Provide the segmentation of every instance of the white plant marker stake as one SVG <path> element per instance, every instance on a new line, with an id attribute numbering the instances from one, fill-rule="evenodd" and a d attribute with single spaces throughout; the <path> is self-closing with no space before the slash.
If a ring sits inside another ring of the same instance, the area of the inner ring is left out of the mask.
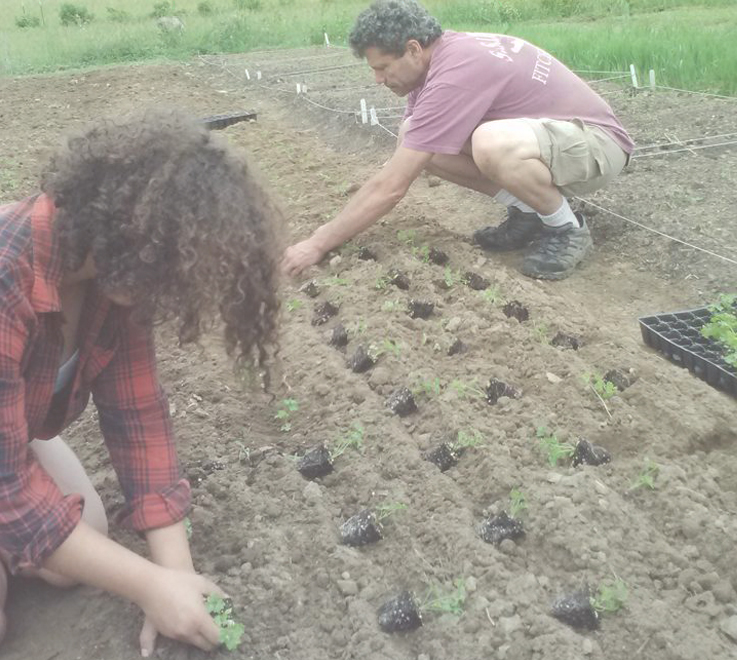
<path id="1" fill-rule="evenodd" d="M 379 121 L 377 115 L 375 107 L 371 107 L 370 110 L 370 123 L 373 127 L 374 126 L 379 124 Z"/>
<path id="2" fill-rule="evenodd" d="M 368 121 L 367 106 L 365 98 L 360 100 L 361 115 L 361 119 L 363 124 L 366 124 Z"/>
<path id="3" fill-rule="evenodd" d="M 296 83 L 296 92 L 297 94 L 301 94 L 302 92 L 302 88 L 300 83 Z"/>
<path id="4" fill-rule="evenodd" d="M 630 64 L 630 70 L 632 82 L 634 88 L 638 88 L 638 83 L 637 76 L 634 64 Z"/>
<path id="5" fill-rule="evenodd" d="M 325 31 L 324 34 L 324 42 L 326 47 L 330 47 L 330 43 L 328 35 Z"/>
<path id="6" fill-rule="evenodd" d="M 305 94 L 307 93 L 307 85 L 304 81 L 301 85 L 302 89 L 302 93 Z"/>
<path id="7" fill-rule="evenodd" d="M 655 81 L 655 73 L 653 69 L 650 69 L 649 74 L 649 82 L 651 89 L 655 89 L 656 86 Z"/>
<path id="8" fill-rule="evenodd" d="M 262 76 L 260 69 L 258 72 L 257 70 L 257 80 L 261 80 Z"/>
<path id="9" fill-rule="evenodd" d="M 245 69 L 245 75 L 247 80 L 250 80 L 250 75 L 248 69 Z"/>

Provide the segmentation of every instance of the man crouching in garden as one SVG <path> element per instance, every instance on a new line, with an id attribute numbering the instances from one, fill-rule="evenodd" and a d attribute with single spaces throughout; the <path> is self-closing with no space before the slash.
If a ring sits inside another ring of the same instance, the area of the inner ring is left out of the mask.
<path id="1" fill-rule="evenodd" d="M 498 226 L 479 229 L 473 241 L 486 250 L 510 250 L 533 245 L 522 261 L 522 273 L 535 278 L 562 279 L 568 276 L 593 246 L 585 217 L 571 210 L 566 196 L 590 193 L 607 184 L 624 168 L 634 144 L 605 101 L 571 71 L 544 50 L 513 36 L 445 31 L 415 0 L 380 0 L 360 14 L 349 38 L 354 54 L 367 59 L 377 81 L 400 97 L 409 96 L 396 152 L 380 172 L 371 177 L 332 221 L 318 228 L 311 237 L 287 249 L 283 262 L 284 271 L 293 276 L 383 217 L 403 198 L 412 183 L 424 169 L 451 182 L 485 193 L 507 207 L 507 219 Z"/>

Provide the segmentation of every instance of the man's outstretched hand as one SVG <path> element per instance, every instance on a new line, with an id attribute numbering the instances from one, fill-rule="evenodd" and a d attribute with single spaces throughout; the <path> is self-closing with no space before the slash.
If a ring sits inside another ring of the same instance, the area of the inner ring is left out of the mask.
<path id="1" fill-rule="evenodd" d="M 292 277 L 297 275 L 307 268 L 319 262 L 324 257 L 324 251 L 315 244 L 314 240 L 311 238 L 300 242 L 287 248 L 284 254 L 281 264 L 281 269 L 284 274 Z"/>

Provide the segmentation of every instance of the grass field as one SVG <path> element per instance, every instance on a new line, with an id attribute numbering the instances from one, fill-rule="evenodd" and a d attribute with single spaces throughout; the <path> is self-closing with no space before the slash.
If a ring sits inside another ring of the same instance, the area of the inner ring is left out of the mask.
<path id="1" fill-rule="evenodd" d="M 4 0 L 0 21 L 0 75 L 17 75 L 123 62 L 187 58 L 197 53 L 240 52 L 256 48 L 301 46 L 322 43 L 326 31 L 334 44 L 344 44 L 354 18 L 369 0 L 179 0 L 175 2 L 92 0 L 72 3 L 81 9 L 82 20 L 63 25 L 61 19 L 62 0 Z M 574 68 L 625 70 L 633 62 L 643 75 L 654 68 L 659 84 L 737 95 L 737 4 L 732 0 L 530 0 L 426 0 L 426 5 L 446 28 L 509 33 L 526 38 L 547 49 Z M 156 15 L 180 15 L 186 27 L 182 33 L 162 34 L 153 22 Z M 83 21 L 85 10 L 93 17 Z"/>

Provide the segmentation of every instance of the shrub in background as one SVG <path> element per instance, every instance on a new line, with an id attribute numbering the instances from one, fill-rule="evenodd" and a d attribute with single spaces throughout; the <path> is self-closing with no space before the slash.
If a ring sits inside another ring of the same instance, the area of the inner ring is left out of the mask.
<path id="1" fill-rule="evenodd" d="M 92 13 L 83 5 L 77 5 L 70 3 L 65 3 L 60 6 L 59 14 L 62 25 L 66 26 L 74 24 L 78 25 L 82 25 L 90 23 L 94 17 Z"/>
<path id="2" fill-rule="evenodd" d="M 39 27 L 41 23 L 40 18 L 35 16 L 30 16 L 25 14 L 22 16 L 15 18 L 15 25 L 20 28 Z"/>
<path id="3" fill-rule="evenodd" d="M 208 0 L 204 0 L 198 3 L 197 8 L 198 13 L 202 16 L 207 16 L 212 15 L 215 11 L 213 4 Z"/>
<path id="4" fill-rule="evenodd" d="M 128 12 L 112 7 L 107 7 L 106 9 L 109 21 L 120 23 L 129 22 L 131 18 L 130 14 Z"/>

